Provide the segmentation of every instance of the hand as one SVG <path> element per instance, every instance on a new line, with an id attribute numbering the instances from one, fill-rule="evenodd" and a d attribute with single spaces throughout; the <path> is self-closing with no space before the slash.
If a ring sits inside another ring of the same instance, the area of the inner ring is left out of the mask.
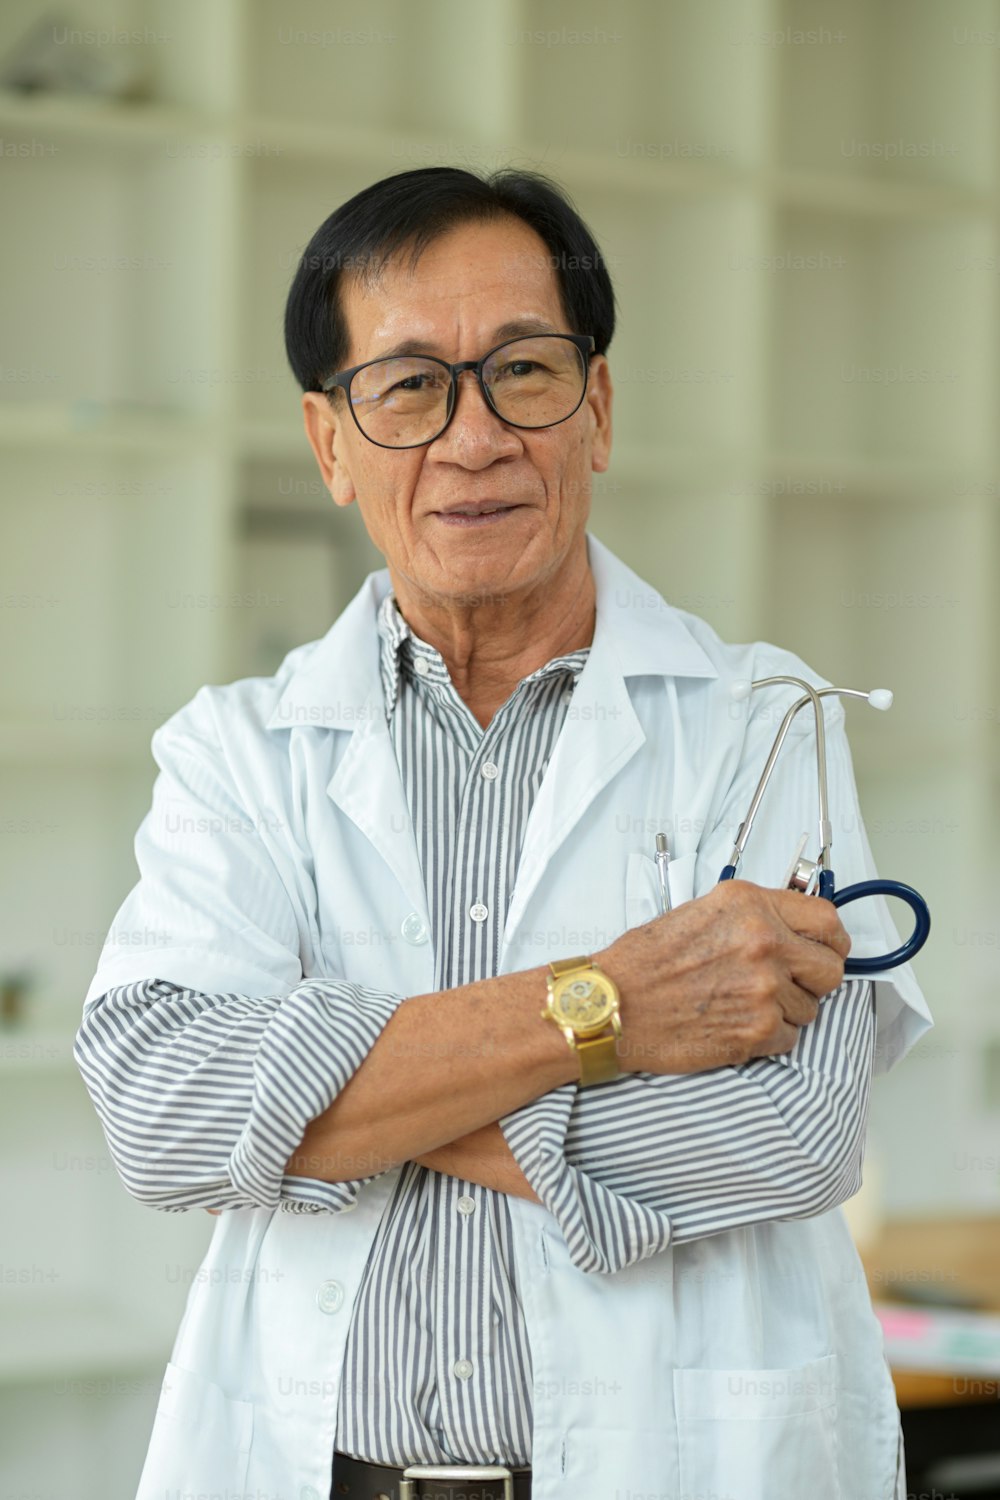
<path id="1" fill-rule="evenodd" d="M 851 941 L 831 901 L 794 891 L 767 889 L 743 880 L 720 882 L 709 893 L 627 932 L 593 958 L 620 988 L 622 1035 L 616 1046 L 623 1070 L 685 1075 L 793 1050 L 800 1028 L 816 1019 L 819 999 L 840 985 Z"/>

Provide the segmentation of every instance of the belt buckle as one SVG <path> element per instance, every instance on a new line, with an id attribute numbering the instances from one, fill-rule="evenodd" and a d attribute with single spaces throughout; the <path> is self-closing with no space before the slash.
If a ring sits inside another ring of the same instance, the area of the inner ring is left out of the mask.
<path id="1" fill-rule="evenodd" d="M 502 1479 L 504 1500 L 514 1500 L 514 1487 L 512 1471 L 508 1467 L 500 1465 L 435 1465 L 413 1464 L 404 1468 L 399 1488 L 399 1500 L 419 1500 L 412 1482 L 417 1479 L 465 1480 L 471 1482 Z"/>

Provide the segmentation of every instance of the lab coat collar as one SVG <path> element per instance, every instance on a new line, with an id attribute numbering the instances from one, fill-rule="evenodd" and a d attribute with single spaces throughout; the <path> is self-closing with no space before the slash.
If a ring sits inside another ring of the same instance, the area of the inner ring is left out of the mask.
<path id="1" fill-rule="evenodd" d="M 372 572 L 324 637 L 294 651 L 286 661 L 296 664 L 266 725 L 267 730 L 288 729 L 301 725 L 353 731 L 379 714 L 384 720 L 385 706 L 379 670 L 380 639 L 376 624 L 377 609 L 392 586 L 388 568 Z M 587 533 L 588 558 L 595 580 L 597 610 L 591 655 L 625 678 L 638 675 L 714 678 L 719 675 L 711 660 L 689 630 L 682 615 L 590 532 Z"/>

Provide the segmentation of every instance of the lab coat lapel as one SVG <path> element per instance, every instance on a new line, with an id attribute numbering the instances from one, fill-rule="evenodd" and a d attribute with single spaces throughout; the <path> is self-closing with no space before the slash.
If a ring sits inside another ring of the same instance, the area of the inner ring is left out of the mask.
<path id="1" fill-rule="evenodd" d="M 412 908 L 421 913 L 429 927 L 426 892 L 411 818 L 394 748 L 385 719 L 381 716 L 370 720 L 364 727 L 355 731 L 327 787 L 327 794 L 343 813 L 352 820 L 381 856 L 405 892 Z M 375 682 L 379 706 L 383 702 L 380 685 Z"/>
<path id="2" fill-rule="evenodd" d="M 505 948 L 516 930 L 532 896 L 562 843 L 583 816 L 602 789 L 619 773 L 647 738 L 633 707 L 613 646 L 606 632 L 597 632 L 530 814 L 504 935 Z"/>
<path id="3" fill-rule="evenodd" d="M 291 654 L 295 668 L 267 725 L 269 729 L 315 726 L 330 731 L 347 731 L 347 744 L 334 747 L 335 768 L 325 790 L 330 799 L 358 828 L 378 852 L 406 894 L 411 907 L 428 920 L 426 892 L 405 792 L 388 726 L 379 668 L 380 639 L 376 624 L 377 607 L 391 586 L 387 568 L 368 575 L 360 589 L 323 638 Z"/>
<path id="4" fill-rule="evenodd" d="M 588 559 L 595 579 L 597 609 L 593 642 L 530 815 L 504 936 L 504 951 L 506 955 L 530 901 L 564 841 L 612 779 L 620 775 L 648 738 L 626 685 L 629 676 L 714 678 L 718 675 L 708 656 L 688 631 L 679 613 L 596 537 L 587 532 Z"/>

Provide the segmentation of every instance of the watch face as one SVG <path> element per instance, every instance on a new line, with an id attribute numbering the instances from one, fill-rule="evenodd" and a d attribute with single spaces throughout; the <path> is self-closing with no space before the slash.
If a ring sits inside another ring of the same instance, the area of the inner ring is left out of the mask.
<path id="1" fill-rule="evenodd" d="M 615 1000 L 610 990 L 599 976 L 590 977 L 579 975 L 554 985 L 553 1009 L 560 1021 L 576 1030 L 586 1030 L 599 1028 L 606 1023 L 615 1010 Z"/>

